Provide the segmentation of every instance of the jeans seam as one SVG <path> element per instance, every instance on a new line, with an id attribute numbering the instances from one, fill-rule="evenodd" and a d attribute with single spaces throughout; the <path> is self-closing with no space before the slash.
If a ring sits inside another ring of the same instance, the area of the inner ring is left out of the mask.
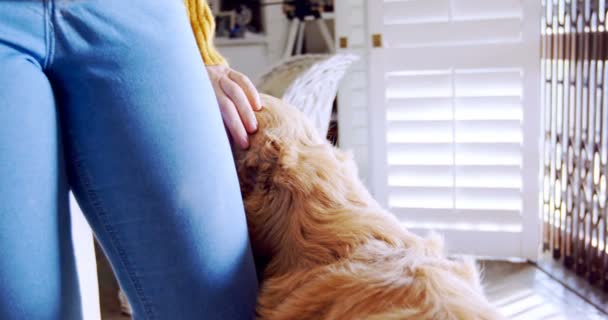
<path id="1" fill-rule="evenodd" d="M 50 65 L 54 55 L 55 49 L 54 28 L 53 21 L 53 17 L 55 6 L 54 0 L 44 0 L 44 29 L 45 51 L 45 56 L 43 60 L 43 69 L 47 69 Z"/>
<path id="2" fill-rule="evenodd" d="M 126 253 L 117 238 L 114 230 L 110 224 L 105 221 L 106 211 L 103 207 L 96 192 L 91 188 L 90 175 L 83 161 L 76 161 L 75 165 L 76 169 L 76 175 L 82 184 L 86 197 L 94 212 L 100 221 L 104 231 L 108 234 L 111 244 L 119 255 L 120 261 L 123 265 L 136 292 L 137 297 L 142 305 L 147 318 L 150 320 L 156 319 L 150 301 L 146 296 L 140 281 L 136 274 L 135 270 Z"/>

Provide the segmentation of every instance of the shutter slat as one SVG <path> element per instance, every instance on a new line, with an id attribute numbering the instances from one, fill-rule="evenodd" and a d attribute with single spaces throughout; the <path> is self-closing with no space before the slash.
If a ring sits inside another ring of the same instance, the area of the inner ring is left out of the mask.
<path id="1" fill-rule="evenodd" d="M 456 187 L 490 188 L 498 188 L 521 189 L 522 185 L 521 177 L 521 167 L 516 165 L 502 166 L 492 165 L 494 166 L 457 166 L 455 170 L 455 179 Z"/>
<path id="2" fill-rule="evenodd" d="M 522 92 L 522 73 L 520 69 L 516 69 L 479 71 L 464 71 L 456 72 L 454 76 L 454 84 L 455 90 L 454 95 L 457 97 L 484 97 L 507 96 L 521 96 Z"/>
<path id="3" fill-rule="evenodd" d="M 403 70 L 443 70 L 452 68 L 459 69 L 480 69 L 513 68 L 521 67 L 525 61 L 528 50 L 517 43 L 490 43 L 470 46 L 471 45 L 447 45 L 436 47 L 432 46 L 411 48 L 385 48 L 386 65 L 387 69 L 392 71 Z"/>
<path id="4" fill-rule="evenodd" d="M 456 163 L 463 165 L 484 165 L 488 164 L 503 165 L 516 165 L 521 166 L 522 160 L 521 150 L 522 147 L 520 143 L 503 143 L 497 142 L 495 143 L 465 143 L 456 145 Z"/>
<path id="5" fill-rule="evenodd" d="M 432 73 L 428 73 L 412 75 L 395 75 L 387 77 L 386 86 L 386 95 L 387 99 L 394 99 L 399 98 L 403 99 L 408 98 L 433 98 L 450 97 L 453 95 L 452 82 L 452 77 L 449 70 L 437 70 Z"/>
<path id="6" fill-rule="evenodd" d="M 420 208 L 443 209 L 449 209 L 453 208 L 454 204 L 452 189 L 451 187 L 423 187 L 419 186 L 415 187 L 401 187 L 389 186 L 388 191 L 388 202 L 389 208 Z"/>
<path id="7" fill-rule="evenodd" d="M 517 96 L 493 96 L 491 97 L 462 97 L 453 99 L 432 97 L 426 98 L 402 98 L 388 99 L 387 104 L 387 120 L 450 120 L 454 118 L 458 120 L 522 120 L 522 114 L 521 97 Z M 454 108 L 451 106 L 454 102 Z"/>
<path id="8" fill-rule="evenodd" d="M 458 187 L 481 188 L 487 187 L 492 188 L 507 188 L 514 189 L 521 188 L 521 180 L 519 176 L 521 173 L 521 167 L 516 165 L 489 165 L 485 166 L 449 165 L 430 165 L 419 164 L 415 165 L 397 165 L 389 166 L 389 173 L 388 182 L 389 186 L 398 186 L 413 187 L 417 186 L 426 187 Z"/>
<path id="9" fill-rule="evenodd" d="M 523 139 L 521 128 L 521 121 L 517 120 L 459 120 L 457 121 L 445 120 L 415 121 L 403 120 L 398 121 L 388 121 L 387 136 L 388 143 L 413 143 L 417 142 L 438 143 L 448 143 L 452 142 L 461 143 L 490 143 L 494 142 L 511 143 L 521 143 Z"/>
<path id="10" fill-rule="evenodd" d="M 499 119 L 512 120 L 523 120 L 523 113 L 521 101 L 521 97 L 517 96 L 493 96 L 491 97 L 463 97 L 455 99 L 455 116 L 457 120 L 495 120 Z"/>
<path id="11" fill-rule="evenodd" d="M 458 187 L 454 188 L 450 187 L 403 187 L 389 186 L 389 207 L 419 208 L 417 207 L 438 208 L 472 209 L 481 210 L 521 210 L 521 190 L 518 188 L 472 188 Z"/>
<path id="12" fill-rule="evenodd" d="M 461 143 L 457 144 L 447 143 L 412 143 L 394 144 L 388 144 L 388 161 L 389 165 L 410 165 L 415 164 L 438 165 L 447 165 L 453 163 L 452 157 L 454 153 L 456 165 L 478 165 L 482 166 L 491 165 L 506 165 L 521 166 L 521 144 L 517 143 Z"/>
<path id="13" fill-rule="evenodd" d="M 450 14 L 454 20 L 479 20 L 497 18 L 522 18 L 522 12 L 521 0 L 455 0 L 451 1 L 447 0 L 404 0 L 400 1 L 384 1 L 383 6 L 385 24 L 400 24 L 430 22 L 438 22 L 449 21 Z"/>
<path id="14" fill-rule="evenodd" d="M 387 104 L 387 120 L 450 120 L 453 118 L 452 103 L 452 98 L 442 98 L 432 97 L 430 98 L 421 98 L 401 99 L 397 98 L 393 99 L 388 99 Z"/>
<path id="15" fill-rule="evenodd" d="M 387 139 L 389 143 L 448 143 L 453 141 L 453 125 L 452 121 L 446 121 L 435 120 L 431 121 L 389 121 L 387 128 Z"/>
<path id="16" fill-rule="evenodd" d="M 472 188 L 456 187 L 456 208 L 463 209 L 493 210 L 497 210 L 501 209 L 506 210 L 521 210 L 521 192 L 520 188 L 511 188 L 507 186 L 497 188 Z"/>
<path id="17" fill-rule="evenodd" d="M 521 214 L 516 210 L 496 210 L 490 212 L 483 210 L 439 209 L 416 208 L 400 208 L 392 210 L 404 223 L 434 224 L 438 222 L 451 225 L 462 225 L 479 224 L 492 225 L 490 224 L 502 225 L 506 224 L 513 225 L 521 224 Z"/>
<path id="18" fill-rule="evenodd" d="M 466 21 L 423 23 L 401 24 L 391 24 L 385 25 L 384 33 L 386 38 L 387 43 L 391 48 L 423 46 L 442 44 L 465 44 L 507 42 L 513 42 L 521 40 L 521 32 L 518 28 L 521 22 L 519 18 L 509 18 L 505 19 L 494 19 L 482 21 Z"/>
<path id="19" fill-rule="evenodd" d="M 386 1 L 383 3 L 384 19 L 384 24 L 405 23 L 427 22 L 434 21 L 446 21 L 450 10 L 449 5 L 449 0 L 415 0 L 411 1 Z"/>
<path id="20" fill-rule="evenodd" d="M 428 235 L 429 230 L 439 231 L 446 240 L 446 250 L 463 254 L 471 254 L 481 256 L 496 257 L 499 249 L 501 257 L 521 257 L 521 252 L 522 239 L 521 234 L 522 228 L 521 224 L 515 226 L 507 225 L 485 225 L 472 223 L 464 226 L 455 225 L 448 223 L 440 223 L 424 224 L 408 222 L 403 224 L 410 231 L 422 236 Z"/>
<path id="21" fill-rule="evenodd" d="M 453 15 L 455 19 L 477 19 L 475 20 L 484 19 L 513 18 L 517 18 L 521 19 L 523 17 L 522 0 L 453 0 L 452 5 Z M 517 26 L 517 28 L 521 28 L 521 26 Z"/>
<path id="22" fill-rule="evenodd" d="M 402 144 L 388 144 L 388 156 L 387 160 L 389 165 L 416 165 L 420 164 L 431 165 L 448 165 L 452 164 L 453 146 L 451 143 L 439 143 L 435 144 L 423 143 L 406 143 Z"/>
<path id="23" fill-rule="evenodd" d="M 395 73 L 387 77 L 387 82 L 386 95 L 387 99 L 416 99 L 421 100 L 425 98 L 470 97 L 498 97 L 502 96 L 515 97 L 520 97 L 522 93 L 522 73 L 520 69 L 503 69 L 498 70 L 455 71 L 445 70 L 437 70 L 411 74 Z"/>
<path id="24" fill-rule="evenodd" d="M 404 187 L 452 187 L 454 180 L 454 167 L 449 165 L 438 165 L 434 166 L 424 165 L 415 165 L 411 166 L 390 166 L 388 170 L 389 170 L 388 182 L 389 186 Z"/>
<path id="25" fill-rule="evenodd" d="M 493 143 L 501 142 L 506 143 L 521 143 L 523 140 L 523 133 L 521 129 L 521 120 L 459 120 L 455 122 L 455 139 L 457 143 L 474 143 L 478 142 Z"/>

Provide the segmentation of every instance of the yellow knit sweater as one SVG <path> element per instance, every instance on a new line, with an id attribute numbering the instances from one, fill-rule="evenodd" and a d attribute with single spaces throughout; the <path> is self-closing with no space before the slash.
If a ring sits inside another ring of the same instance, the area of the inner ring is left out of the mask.
<path id="1" fill-rule="evenodd" d="M 184 0 L 185 2 L 189 17 L 191 26 L 197 42 L 197 44 L 203 60 L 206 65 L 216 65 L 227 64 L 226 60 L 222 57 L 213 45 L 213 41 L 215 30 L 215 20 L 210 8 L 205 0 Z"/>

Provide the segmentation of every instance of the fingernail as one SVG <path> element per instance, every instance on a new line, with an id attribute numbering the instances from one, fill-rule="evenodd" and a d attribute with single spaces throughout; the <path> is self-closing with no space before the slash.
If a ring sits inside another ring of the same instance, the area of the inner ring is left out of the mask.
<path id="1" fill-rule="evenodd" d="M 249 147 L 249 142 L 247 138 L 246 138 L 241 141 L 241 145 L 243 149 L 248 149 Z"/>
<path id="2" fill-rule="evenodd" d="M 253 119 L 255 120 L 252 120 L 251 125 L 252 131 L 254 132 L 258 130 L 258 127 L 257 120 Z"/>

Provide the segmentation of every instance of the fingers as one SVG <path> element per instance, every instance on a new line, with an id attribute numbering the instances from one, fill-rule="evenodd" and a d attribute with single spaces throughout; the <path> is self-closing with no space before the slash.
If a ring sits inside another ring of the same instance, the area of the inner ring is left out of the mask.
<path id="1" fill-rule="evenodd" d="M 248 135 L 237 109 L 231 99 L 226 96 L 220 96 L 218 100 L 222 117 L 225 125 L 229 131 L 230 135 L 237 145 L 246 150 L 249 146 Z"/>
<path id="2" fill-rule="evenodd" d="M 246 131 L 250 133 L 254 133 L 257 129 L 257 121 L 254 112 L 250 103 L 244 91 L 237 83 L 233 81 L 228 77 L 223 77 L 220 81 L 220 85 L 222 90 L 226 95 L 232 102 L 239 114 Z"/>
<path id="3" fill-rule="evenodd" d="M 258 92 L 256 88 L 249 78 L 241 73 L 233 70 L 231 70 L 228 75 L 231 80 L 232 80 L 241 87 L 248 99 L 251 105 L 255 111 L 261 110 L 262 106 L 261 100 Z"/>
<path id="4" fill-rule="evenodd" d="M 223 65 L 216 66 L 207 66 L 208 73 L 219 105 L 224 123 L 231 137 L 235 144 L 245 149 L 249 147 L 248 134 L 256 132 L 258 126 L 254 111 L 258 111 L 262 108 L 260 96 L 252 82 L 246 76 Z"/>

